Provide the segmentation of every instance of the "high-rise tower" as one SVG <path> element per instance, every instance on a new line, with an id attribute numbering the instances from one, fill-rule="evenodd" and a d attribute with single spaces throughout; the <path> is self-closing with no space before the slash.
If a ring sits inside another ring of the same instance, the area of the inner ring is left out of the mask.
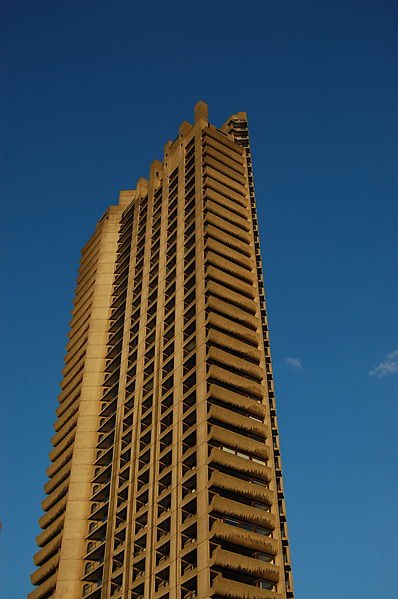
<path id="1" fill-rule="evenodd" d="M 32 583 L 37 586 L 28 599 L 277 599 L 291 599 L 293 595 L 273 383 L 246 113 L 233 114 L 220 129 L 208 123 L 207 106 L 201 101 L 196 105 L 194 126 L 184 121 L 175 140 L 165 145 L 164 162 L 152 162 L 149 180 L 139 179 L 135 190 L 121 192 L 119 206 L 111 206 L 97 224 L 96 231 L 83 249 L 56 420 L 42 515 Z"/>

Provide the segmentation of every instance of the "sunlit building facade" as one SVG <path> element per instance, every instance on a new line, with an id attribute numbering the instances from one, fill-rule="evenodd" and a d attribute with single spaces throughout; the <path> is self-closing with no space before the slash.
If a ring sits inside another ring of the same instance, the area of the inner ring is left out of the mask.
<path id="1" fill-rule="evenodd" d="M 99 221 L 95 233 L 83 248 L 62 382 L 45 493 L 32 583 L 36 586 L 28 599 L 293 599 L 293 593 L 276 412 L 247 120 L 245 112 L 232 115 L 220 129 L 208 123 L 207 104 L 197 103 L 194 124 L 182 123 L 177 138 L 165 146 L 163 162 L 153 161 L 148 179 L 139 179 L 135 189 L 121 192 L 119 205 L 110 207 Z"/>

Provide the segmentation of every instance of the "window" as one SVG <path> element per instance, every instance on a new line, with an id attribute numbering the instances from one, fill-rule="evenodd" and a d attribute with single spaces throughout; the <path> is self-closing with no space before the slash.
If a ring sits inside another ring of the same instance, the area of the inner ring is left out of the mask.
<path id="1" fill-rule="evenodd" d="M 251 531 L 264 536 L 271 536 L 272 532 L 271 530 L 251 524 L 238 520 L 225 517 L 221 517 L 221 521 L 228 525 L 237 527 L 244 530 Z"/>
<path id="2" fill-rule="evenodd" d="M 241 452 L 236 449 L 228 447 L 229 446 L 221 446 L 221 449 L 225 452 L 232 454 L 233 454 L 244 459 L 253 461 L 254 462 L 263 465 L 267 464 L 266 463 L 266 461 L 250 455 Z"/>

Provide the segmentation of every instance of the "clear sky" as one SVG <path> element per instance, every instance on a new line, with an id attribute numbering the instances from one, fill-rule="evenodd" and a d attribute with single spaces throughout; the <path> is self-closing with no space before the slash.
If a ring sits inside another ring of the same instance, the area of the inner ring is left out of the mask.
<path id="1" fill-rule="evenodd" d="M 276 386 L 296 599 L 368 599 L 393 597 L 396 586 L 397 485 L 396 481 L 398 360 L 397 210 L 398 3 L 393 0 L 328 0 L 157 2 L 86 0 L 16 0 L 3 2 L 2 27 L 2 174 L 3 314 L 1 446 L 2 474 L 2 586 L 4 599 L 22 598 L 29 590 L 45 475 L 80 250 L 109 204 L 116 203 L 119 189 L 133 188 L 154 158 L 162 159 L 163 144 L 176 136 L 182 120 L 192 121 L 193 106 L 200 98 L 208 102 L 211 122 L 221 126 L 231 113 L 247 110 L 249 117 Z"/>

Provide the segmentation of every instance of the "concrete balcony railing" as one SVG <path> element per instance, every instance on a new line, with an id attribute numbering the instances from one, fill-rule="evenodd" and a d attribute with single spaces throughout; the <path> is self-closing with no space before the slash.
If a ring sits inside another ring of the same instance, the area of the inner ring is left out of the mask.
<path id="1" fill-rule="evenodd" d="M 218 362 L 221 365 L 225 365 L 229 370 L 229 368 L 248 376 L 257 381 L 262 381 L 264 377 L 264 370 L 255 364 L 247 360 L 246 361 L 242 355 L 239 360 L 235 355 L 217 347 L 210 346 L 208 350 L 208 357 L 210 361 Z"/>
<path id="2" fill-rule="evenodd" d="M 244 183 L 246 181 L 239 182 L 226 175 L 222 173 L 217 169 L 212 166 L 205 166 L 204 171 L 204 177 L 210 177 L 222 185 L 232 190 L 236 193 L 245 197 L 247 192 Z"/>
<path id="3" fill-rule="evenodd" d="M 69 476 L 71 468 L 71 463 L 72 451 L 69 451 L 64 457 L 66 463 L 59 470 L 54 473 L 50 479 L 44 486 L 44 491 L 48 494 L 50 493 Z"/>
<path id="4" fill-rule="evenodd" d="M 64 512 L 62 511 L 61 515 L 56 519 L 36 537 L 37 546 L 42 547 L 52 539 L 56 535 L 62 530 L 65 516 Z"/>
<path id="5" fill-rule="evenodd" d="M 241 392 L 245 395 L 257 397 L 258 399 L 262 400 L 264 396 L 264 390 L 262 385 L 250 379 L 246 378 L 242 375 L 236 374 L 217 365 L 211 364 L 208 371 L 208 375 L 210 379 L 215 382 L 219 381 L 222 384 L 235 388 L 237 392 Z"/>
<path id="6" fill-rule="evenodd" d="M 209 331 L 209 339 L 246 355 L 251 359 L 259 361 L 261 356 L 260 352 L 253 345 L 259 346 L 260 342 L 259 336 L 252 330 L 234 321 L 215 312 L 210 311 L 208 318 L 209 325 L 220 328 L 225 332 L 218 335 L 219 331 Z M 225 337 L 227 332 L 240 338 L 234 339 L 230 337 Z"/>
<path id="7" fill-rule="evenodd" d="M 213 251 L 209 250 L 206 255 L 206 262 L 215 266 L 216 267 L 226 271 L 230 274 L 247 283 L 253 286 L 254 282 L 254 276 L 251 271 L 232 260 Z"/>
<path id="8" fill-rule="evenodd" d="M 243 281 L 232 274 L 226 272 L 220 268 L 210 264 L 207 266 L 206 273 L 209 278 L 226 286 L 232 289 L 238 293 L 248 298 L 253 299 L 255 298 L 255 290 L 254 286 L 250 284 Z"/>
<path id="9" fill-rule="evenodd" d="M 83 371 L 85 361 L 84 357 L 72 367 L 64 377 L 60 385 L 61 389 L 64 390 L 72 383 L 76 380 L 76 377 Z M 86 311 L 90 310 L 86 307 Z M 89 316 L 89 312 L 88 313 Z"/>
<path id="10" fill-rule="evenodd" d="M 76 380 L 72 380 L 63 390 L 58 396 L 58 401 L 62 404 L 65 400 L 65 409 L 75 400 L 78 394 L 77 389 L 80 385 L 83 379 L 83 372 L 82 370 Z M 58 412 L 59 407 L 57 410 L 57 415 L 62 411 Z"/>
<path id="11" fill-rule="evenodd" d="M 55 520 L 65 511 L 66 503 L 66 497 L 57 503 L 42 516 L 39 521 L 39 524 L 42 529 L 44 529 L 47 527 Z"/>
<path id="12" fill-rule="evenodd" d="M 264 405 L 258 401 L 253 400 L 247 397 L 246 394 L 241 394 L 237 393 L 213 383 L 210 387 L 208 398 L 225 403 L 241 410 L 245 410 L 247 414 L 251 414 L 256 417 L 264 418 L 266 414 L 266 409 Z"/>
<path id="13" fill-rule="evenodd" d="M 61 544 L 62 537 L 62 533 L 60 533 L 50 541 L 40 550 L 34 555 L 34 561 L 35 565 L 39 566 L 41 565 L 60 548 Z"/>
<path id="14" fill-rule="evenodd" d="M 57 474 L 61 469 L 66 464 L 72 459 L 73 449 L 73 445 L 68 446 L 64 452 L 49 466 L 46 471 L 48 477 L 51 478 Z M 74 436 L 72 437 L 72 444 L 74 440 Z"/>
<path id="15" fill-rule="evenodd" d="M 81 579 L 86 582 L 90 582 L 98 580 L 101 577 L 103 568 L 103 561 L 95 561 L 91 562 L 87 562 L 84 569 L 84 573 Z"/>
<path id="16" fill-rule="evenodd" d="M 69 485 L 69 477 L 59 485 L 50 495 L 42 501 L 41 505 L 44 511 L 46 511 L 53 507 L 63 496 L 67 493 Z"/>
<path id="17" fill-rule="evenodd" d="M 204 129 L 204 140 L 205 144 L 213 145 L 216 141 L 224 153 L 226 152 L 239 157 L 241 161 L 243 152 L 242 148 L 214 128 L 213 127 L 209 127 Z"/>
<path id="18" fill-rule="evenodd" d="M 105 536 L 106 532 L 106 528 L 107 518 L 105 518 L 101 521 L 90 522 L 89 531 L 86 537 L 87 540 L 101 540 Z"/>
<path id="19" fill-rule="evenodd" d="M 217 464 L 232 471 L 236 471 L 246 475 L 246 476 L 251 477 L 268 482 L 272 479 L 272 472 L 271 468 L 244 458 L 224 452 L 221 448 L 216 447 L 212 449 L 209 460 L 210 463 Z"/>
<path id="20" fill-rule="evenodd" d="M 227 148 L 224 143 L 217 141 L 214 137 L 206 135 L 205 138 L 205 143 L 203 147 L 203 153 L 214 157 L 224 162 L 239 173 L 244 173 L 245 171 L 243 164 L 244 157 L 241 154 L 230 148 Z"/>
<path id="21" fill-rule="evenodd" d="M 54 555 L 40 567 L 31 575 L 31 581 L 33 585 L 39 585 L 43 580 L 48 579 L 53 572 L 57 569 L 59 562 L 60 557 L 60 553 L 58 552 Z"/>
<path id="22" fill-rule="evenodd" d="M 87 546 L 87 550 L 84 559 L 87 560 L 93 560 L 98 561 L 102 559 L 103 557 L 105 546 L 105 538 L 97 541 L 90 541 Z"/>
<path id="23" fill-rule="evenodd" d="M 271 453 L 269 446 L 261 442 L 252 439 L 242 434 L 236 433 L 220 426 L 215 425 L 211 425 L 211 428 L 209 436 L 209 440 L 214 441 L 229 448 L 234 449 L 243 453 L 249 457 L 240 456 L 244 459 L 255 458 L 257 457 L 265 461 L 269 459 Z"/>
<path id="24" fill-rule="evenodd" d="M 210 212 L 206 214 L 205 221 L 208 225 L 212 225 L 216 228 L 241 241 L 249 245 L 251 240 L 250 234 L 242 229 L 221 217 Z M 220 237 L 216 234 L 213 236 L 217 239 Z"/>
<path id="25" fill-rule="evenodd" d="M 283 599 L 282 594 L 272 591 L 267 590 L 254 586 L 235 581 L 231 585 L 231 580 L 223 577 L 220 575 L 213 580 L 212 589 L 213 594 L 230 599 Z"/>
<path id="26" fill-rule="evenodd" d="M 229 569 L 246 574 L 274 583 L 278 583 L 280 576 L 280 568 L 272 564 L 229 551 L 227 551 L 219 547 L 215 549 L 212 558 L 212 563 L 220 567 Z"/>
<path id="27" fill-rule="evenodd" d="M 35 589 L 28 595 L 28 599 L 41 599 L 49 596 L 50 593 L 55 589 L 57 576 L 54 574 L 49 578 L 42 583 L 39 587 Z"/>
<path id="28" fill-rule="evenodd" d="M 209 155 L 208 152 L 204 156 L 203 165 L 215 169 L 227 177 L 232 179 L 241 185 L 245 185 L 246 179 L 244 175 L 244 171 L 243 167 L 237 167 L 236 169 L 235 163 L 233 168 L 224 163 L 222 155 L 214 156 Z"/>
<path id="29" fill-rule="evenodd" d="M 78 414 L 77 415 L 78 410 L 78 406 L 72 406 L 69 413 L 68 417 L 62 425 L 62 427 L 58 427 L 58 432 L 52 437 L 51 442 L 54 447 L 72 430 L 73 430 L 76 425 Z M 59 424 L 59 419 L 55 425 Z"/>
<path id="30" fill-rule="evenodd" d="M 49 454 L 49 459 L 53 462 L 74 442 L 75 434 L 75 429 L 74 429 L 64 437 Z"/>
<path id="31" fill-rule="evenodd" d="M 101 466 L 96 466 L 92 478 L 92 484 L 99 484 L 109 482 L 109 480 L 111 472 L 112 465 L 112 461 L 110 461 L 110 462 Z"/>
<path id="32" fill-rule="evenodd" d="M 235 226 L 238 227 L 244 231 L 249 232 L 250 230 L 250 226 L 248 221 L 236 213 L 226 209 L 218 203 L 210 199 L 207 199 L 205 204 L 207 209 L 219 217 L 224 219 Z"/>
<path id="33" fill-rule="evenodd" d="M 255 266 L 254 260 L 245 255 L 240 252 L 235 248 L 228 247 L 228 246 L 218 241 L 211 237 L 206 239 L 206 248 L 223 255 L 238 265 L 242 268 L 248 271 L 252 271 Z"/>
<path id="34" fill-rule="evenodd" d="M 92 494 L 90 501 L 94 501 L 96 502 L 98 501 L 103 502 L 108 500 L 109 496 L 109 490 L 110 480 L 107 481 L 103 483 L 94 484 Z"/>
<path id="35" fill-rule="evenodd" d="M 70 391 L 61 401 L 59 397 L 60 404 L 56 410 L 56 414 L 58 418 L 57 423 L 66 421 L 69 416 L 69 410 L 75 408 L 77 411 L 79 407 L 80 395 L 80 387 L 81 379 Z"/>
<path id="36" fill-rule="evenodd" d="M 262 510 L 215 494 L 210 505 L 211 509 L 220 514 L 224 514 L 266 529 L 274 530 L 276 525 L 276 516 L 267 511 Z M 277 546 L 275 548 L 277 552 Z"/>
<path id="37" fill-rule="evenodd" d="M 226 333 L 211 328 L 208 332 L 207 343 L 211 348 L 209 352 L 220 352 L 219 359 L 215 358 L 216 360 L 224 363 L 238 370 L 240 369 L 254 378 L 262 381 L 263 375 L 263 369 L 258 366 L 261 354 L 258 349 L 254 348 L 243 341 L 237 339 Z M 230 352 L 233 352 L 232 356 Z"/>
<path id="38" fill-rule="evenodd" d="M 211 475 L 209 482 L 210 487 L 214 486 L 230 492 L 239 494 L 248 499 L 269 505 L 273 505 L 276 500 L 276 496 L 274 492 L 260 485 L 256 485 L 251 482 L 243 480 L 225 473 L 214 470 Z"/>
<path id="39" fill-rule="evenodd" d="M 239 293 L 254 300 L 255 297 L 255 291 L 253 285 L 254 279 L 249 270 L 244 269 L 230 260 L 224 260 L 216 254 L 210 252 L 208 255 L 208 264 L 206 272 L 209 277 L 235 290 Z"/>
<path id="40" fill-rule="evenodd" d="M 277 555 L 278 551 L 278 541 L 268 536 L 264 536 L 255 532 L 229 525 L 220 520 L 216 520 L 213 524 L 211 531 L 212 539 L 216 539 L 237 545 L 250 551 L 264 553 L 271 555 Z M 266 562 L 259 561 L 264 567 L 267 566 L 274 569 L 276 568 L 275 572 L 279 573 L 279 569 L 275 566 Z M 236 554 L 237 558 L 244 557 Z M 259 560 L 251 559 L 257 563 Z M 268 580 L 274 581 L 273 577 Z"/>
<path id="41" fill-rule="evenodd" d="M 249 219 L 249 213 L 248 209 L 241 204 L 227 198 L 214 190 L 210 188 L 206 188 L 206 197 L 224 206 L 228 209 L 236 213 L 245 219 Z"/>
<path id="42" fill-rule="evenodd" d="M 56 413 L 58 418 L 54 425 L 55 430 L 58 431 L 65 425 L 74 414 L 78 412 L 79 406 L 79 402 L 77 401 L 79 397 L 79 390 L 76 390 L 64 404 L 62 404 L 57 408 Z"/>
<path id="43" fill-rule="evenodd" d="M 213 419 L 226 424 L 231 425 L 242 432 L 242 434 L 252 434 L 265 439 L 269 434 L 268 428 L 264 423 L 245 415 L 242 415 L 233 411 L 219 406 L 220 405 L 212 404 L 208 413 L 208 419 Z"/>
<path id="44" fill-rule="evenodd" d="M 83 595 L 84 599 L 95 599 L 99 598 L 101 594 L 101 590 L 102 582 L 94 582 L 92 583 L 88 583 L 84 584 L 83 589 Z"/>
<path id="45" fill-rule="evenodd" d="M 250 299 L 239 293 L 227 287 L 216 281 L 208 280 L 206 282 L 206 287 L 208 292 L 237 307 L 247 311 L 248 312 L 253 315 L 256 313 L 257 307 L 255 303 Z"/>

